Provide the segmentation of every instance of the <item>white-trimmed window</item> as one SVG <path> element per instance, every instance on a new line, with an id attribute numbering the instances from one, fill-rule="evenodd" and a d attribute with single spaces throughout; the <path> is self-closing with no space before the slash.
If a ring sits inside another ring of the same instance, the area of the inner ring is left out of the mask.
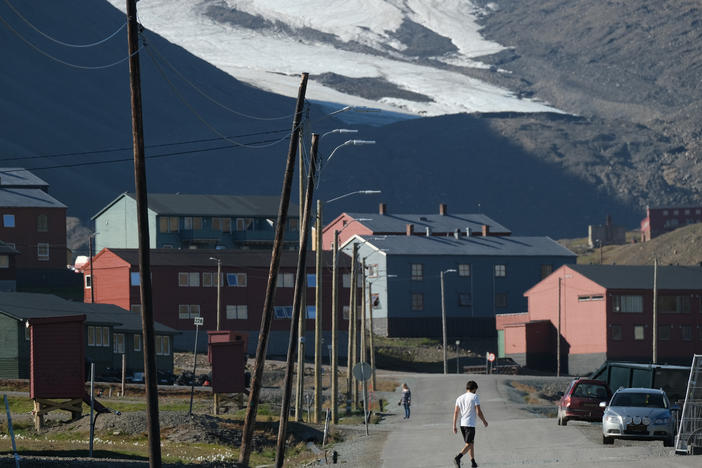
<path id="1" fill-rule="evenodd" d="M 130 272 L 130 282 L 131 286 L 140 286 L 140 273 L 138 272 Z"/>
<path id="2" fill-rule="evenodd" d="M 92 287 L 92 279 L 91 275 L 85 275 L 84 278 L 84 284 L 85 289 L 91 289 Z"/>
<path id="3" fill-rule="evenodd" d="M 351 284 L 351 277 L 350 273 L 346 273 L 342 274 L 342 287 L 345 288 L 350 288 Z"/>
<path id="4" fill-rule="evenodd" d="M 423 294 L 421 293 L 412 293 L 411 298 L 411 306 L 412 310 L 423 310 Z"/>
<path id="5" fill-rule="evenodd" d="M 215 231 L 227 232 L 231 232 L 231 218 L 227 217 L 212 217 L 212 230 Z"/>
<path id="6" fill-rule="evenodd" d="M 637 341 L 641 341 L 645 339 L 645 326 L 643 325 L 634 325 L 634 330 L 633 328 L 634 334 L 634 340 Z"/>
<path id="7" fill-rule="evenodd" d="M 274 318 L 277 319 L 289 319 L 292 317 L 292 313 L 293 307 L 291 306 L 274 306 Z"/>
<path id="8" fill-rule="evenodd" d="M 290 288 L 294 287 L 294 273 L 279 273 L 277 280 L 277 288 Z"/>
<path id="9" fill-rule="evenodd" d="M 215 272 L 203 272 L 202 275 L 202 286 L 205 287 L 216 287 L 217 285 L 217 279 L 216 281 L 217 273 Z M 220 284 L 222 284 L 222 277 L 220 277 Z"/>
<path id="10" fill-rule="evenodd" d="M 91 326 L 87 326 L 88 338 L 88 346 L 95 346 L 95 327 Z"/>
<path id="11" fill-rule="evenodd" d="M 113 333 L 113 353 L 118 354 L 125 354 L 125 335 L 121 333 Z"/>
<path id="12" fill-rule="evenodd" d="M 142 349 L 142 335 L 137 333 L 133 335 L 133 350 L 137 352 L 141 351 Z"/>
<path id="13" fill-rule="evenodd" d="M 101 347 L 110 347 L 110 331 L 109 327 L 102 327 L 88 326 L 88 346 Z"/>
<path id="14" fill-rule="evenodd" d="M 248 319 L 248 307 L 245 303 L 244 305 L 226 305 L 226 319 L 233 320 L 244 320 Z"/>
<path id="15" fill-rule="evenodd" d="M 227 282 L 228 286 L 239 287 L 247 287 L 247 273 L 226 273 Z"/>
<path id="16" fill-rule="evenodd" d="M 178 283 L 179 287 L 200 287 L 200 272 L 178 272 Z"/>
<path id="17" fill-rule="evenodd" d="M 183 230 L 188 230 L 188 231 L 193 229 L 193 218 L 191 217 L 184 217 L 183 220 Z"/>
<path id="18" fill-rule="evenodd" d="M 9 268 L 9 256 L 7 255 L 0 255 L 0 268 L 3 269 Z"/>
<path id="19" fill-rule="evenodd" d="M 494 266 L 495 276 L 496 277 L 505 277 L 506 275 L 506 265 L 504 264 L 497 264 Z"/>
<path id="20" fill-rule="evenodd" d="M 37 246 L 37 256 L 39 261 L 48 261 L 50 258 L 49 253 L 50 255 L 50 251 L 49 244 L 47 243 L 38 243 Z"/>
<path id="21" fill-rule="evenodd" d="M 189 319 L 201 316 L 200 315 L 200 305 L 186 304 L 179 304 L 178 309 L 178 319 Z"/>
<path id="22" fill-rule="evenodd" d="M 48 232 L 48 216 L 45 214 L 39 214 L 37 217 L 37 231 L 40 232 Z"/>
<path id="23" fill-rule="evenodd" d="M 237 231 L 249 231 L 253 230 L 254 222 L 253 218 L 237 218 L 236 221 L 236 227 Z"/>
<path id="24" fill-rule="evenodd" d="M 3 214 L 3 226 L 7 228 L 14 228 L 15 226 L 15 215 L 13 214 Z"/>
<path id="25" fill-rule="evenodd" d="M 342 307 L 342 317 L 344 320 L 348 320 L 351 318 L 349 317 L 350 307 L 347 305 L 346 305 Z"/>
<path id="26" fill-rule="evenodd" d="M 165 216 L 161 216 L 159 219 L 159 232 L 165 233 L 172 232 L 178 232 L 179 228 L 180 218 L 176 216 L 169 217 Z"/>
<path id="27" fill-rule="evenodd" d="M 423 264 L 418 263 L 415 263 L 411 264 L 411 279 L 414 280 L 419 281 L 423 280 Z"/>
<path id="28" fill-rule="evenodd" d="M 378 275 L 379 270 L 378 268 L 378 264 L 369 264 L 368 266 L 367 264 L 368 272 L 368 277 L 374 278 L 379 276 Z"/>
<path id="29" fill-rule="evenodd" d="M 459 264 L 458 267 L 458 275 L 463 277 L 467 277 L 470 276 L 471 272 L 471 265 L 469 264 Z"/>
<path id="30" fill-rule="evenodd" d="M 629 313 L 643 313 L 643 296 L 639 295 L 614 295 L 613 298 L 613 304 L 614 312 Z"/>
<path id="31" fill-rule="evenodd" d="M 156 354 L 159 355 L 170 355 L 171 350 L 170 349 L 170 336 L 157 335 L 155 336 Z"/>

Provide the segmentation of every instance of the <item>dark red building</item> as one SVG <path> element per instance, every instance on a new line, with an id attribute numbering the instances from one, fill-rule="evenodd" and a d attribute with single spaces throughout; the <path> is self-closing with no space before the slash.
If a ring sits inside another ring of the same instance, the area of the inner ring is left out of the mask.
<path id="1" fill-rule="evenodd" d="M 216 330 L 217 316 L 217 259 L 221 260 L 221 329 L 248 334 L 248 354 L 255 354 L 272 253 L 262 250 L 195 250 L 155 249 L 151 251 L 151 263 L 154 319 L 181 332 L 175 339 L 174 350 L 189 351 L 193 350 L 195 329 L 193 318 L 204 317 L 204 326 L 199 330 Z M 83 266 L 85 302 L 110 303 L 139 314 L 140 298 L 137 249 L 105 249 L 99 252 L 93 259 L 93 277 L 90 276 L 90 263 Z M 268 348 L 268 355 L 285 355 L 287 351 L 297 258 L 297 252 L 282 251 L 274 307 L 274 316 Z M 345 349 L 347 321 L 349 290 L 349 259 L 339 254 L 339 345 L 341 350 Z M 323 326 L 326 344 L 330 344 L 332 259 L 330 252 L 323 252 Z M 307 277 L 307 315 L 306 328 L 309 340 L 313 340 L 314 330 L 315 276 L 314 251 L 308 254 Z M 206 350 L 207 340 L 204 335 L 199 341 L 199 349 Z"/>
<path id="2" fill-rule="evenodd" d="M 702 207 L 698 206 L 686 206 L 682 207 L 675 207 L 647 208 L 646 218 L 641 221 L 641 241 L 645 242 L 665 233 L 687 225 L 702 222 Z"/>

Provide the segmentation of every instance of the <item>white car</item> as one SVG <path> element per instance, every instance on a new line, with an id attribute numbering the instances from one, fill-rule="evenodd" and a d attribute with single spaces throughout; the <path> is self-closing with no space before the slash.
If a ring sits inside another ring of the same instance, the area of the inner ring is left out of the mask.
<path id="1" fill-rule="evenodd" d="M 626 439 L 653 440 L 662 440 L 667 448 L 674 445 L 674 439 L 675 429 L 669 400 L 663 390 L 646 388 L 620 388 L 613 395 L 608 405 L 603 402 L 599 405 L 605 408 L 602 420 L 602 438 L 603 444 L 612 444 L 615 438 Z"/>

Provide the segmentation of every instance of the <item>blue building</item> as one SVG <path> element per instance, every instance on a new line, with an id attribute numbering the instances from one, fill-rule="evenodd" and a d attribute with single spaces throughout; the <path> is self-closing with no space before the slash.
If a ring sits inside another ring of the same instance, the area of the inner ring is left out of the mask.
<path id="1" fill-rule="evenodd" d="M 447 333 L 449 337 L 496 337 L 495 318 L 497 314 L 527 312 L 527 302 L 523 293 L 561 265 L 577 261 L 575 254 L 548 237 L 483 236 L 475 237 L 458 232 L 446 237 L 406 235 L 378 236 L 352 236 L 340 249 L 351 257 L 353 243 L 358 245 L 358 262 L 365 260 L 367 280 L 371 290 L 373 305 L 373 327 L 375 333 L 383 336 L 424 337 L 438 337 L 442 336 L 441 317 L 441 294 L 440 273 L 445 270 L 445 304 L 447 320 Z"/>
<path id="2" fill-rule="evenodd" d="M 272 248 L 274 231 L 280 200 L 279 196 L 247 196 L 192 194 L 148 194 L 148 220 L 150 236 L 150 248 L 200 249 L 245 249 Z M 138 248 L 137 207 L 135 193 L 123 193 L 99 212 L 92 219 L 95 224 L 95 251 L 99 252 L 104 248 Z M 298 207 L 291 203 L 288 210 L 289 214 L 285 233 L 284 248 L 296 249 L 298 239 Z"/>

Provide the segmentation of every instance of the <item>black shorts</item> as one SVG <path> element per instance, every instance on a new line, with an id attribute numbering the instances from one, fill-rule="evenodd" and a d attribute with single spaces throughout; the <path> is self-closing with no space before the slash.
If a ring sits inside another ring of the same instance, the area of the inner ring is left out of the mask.
<path id="1" fill-rule="evenodd" d="M 473 443 L 475 435 L 475 427 L 460 426 L 461 432 L 463 436 L 465 443 Z"/>

